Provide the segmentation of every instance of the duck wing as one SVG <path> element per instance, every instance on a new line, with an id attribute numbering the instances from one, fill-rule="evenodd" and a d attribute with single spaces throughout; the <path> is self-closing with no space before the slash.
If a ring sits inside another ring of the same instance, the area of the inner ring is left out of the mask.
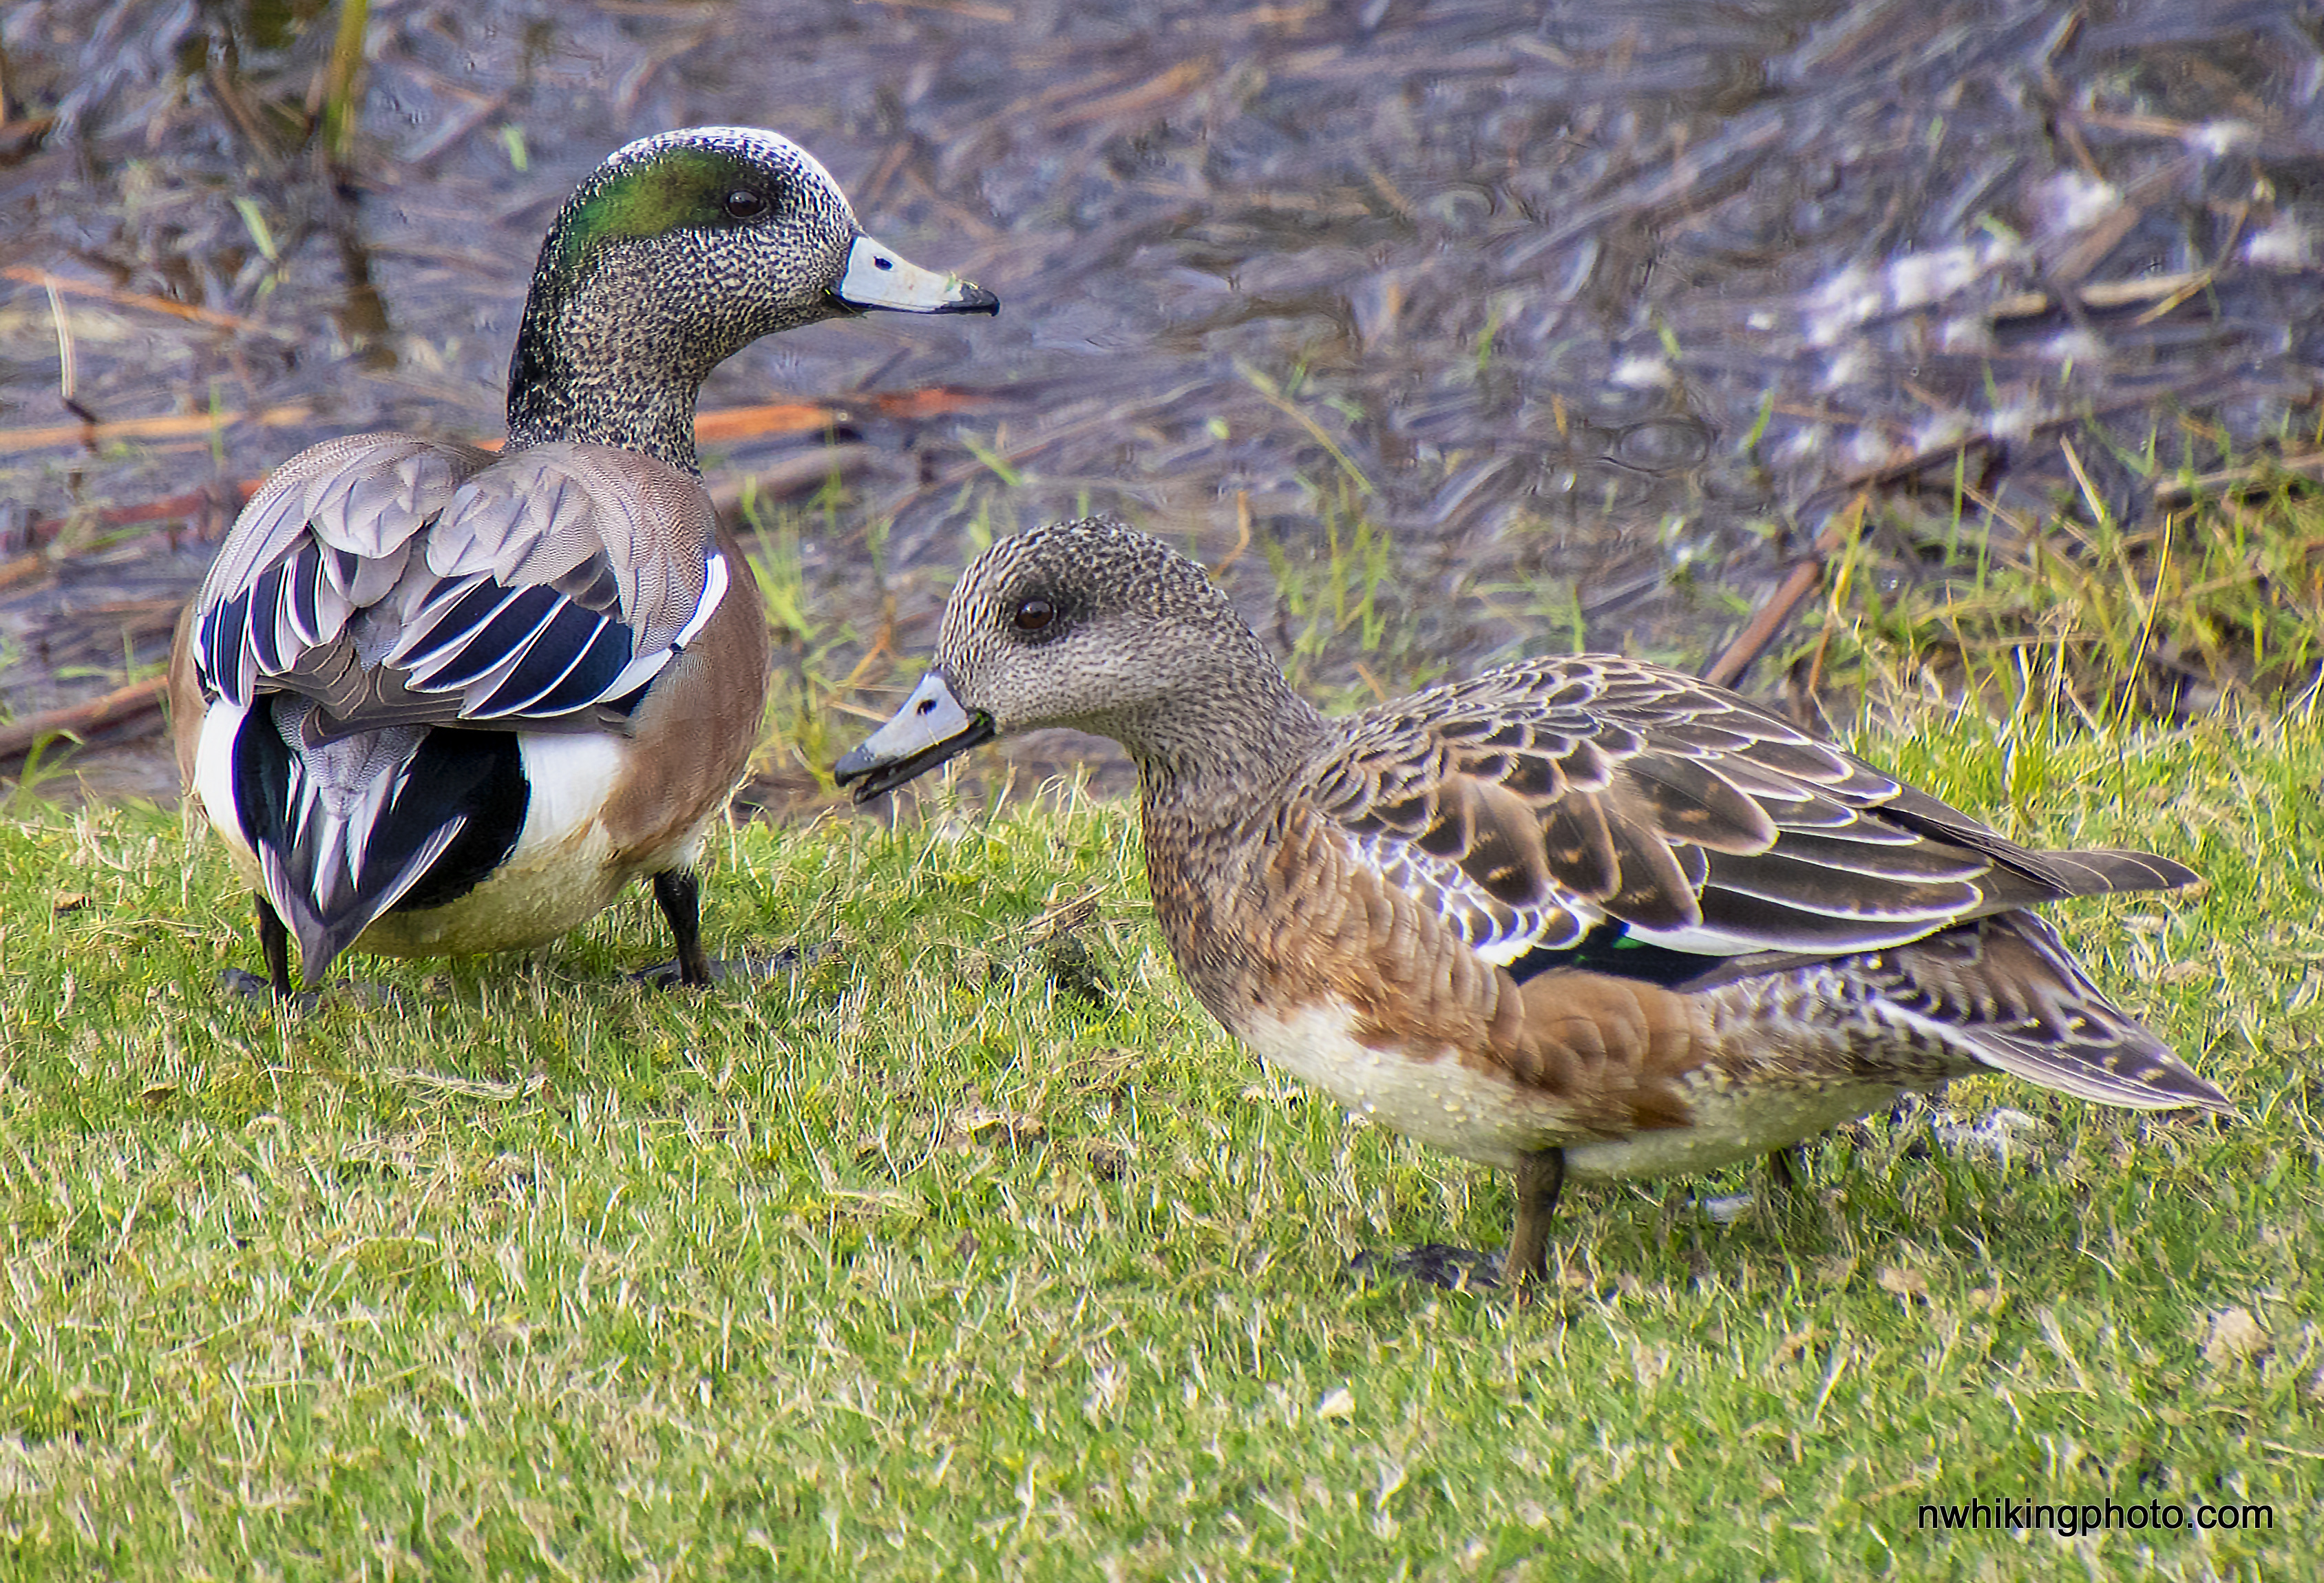
<path id="1" fill-rule="evenodd" d="M 1313 784 L 1314 804 L 1343 830 L 1360 861 L 1435 912 L 1481 956 L 1522 976 L 1576 950 L 1661 951 L 1692 958 L 1661 976 L 1670 981 L 1766 969 L 1784 961 L 1875 949 L 1917 939 L 1951 923 L 2076 893 L 2175 886 L 2195 877 L 2181 866 L 2137 853 L 2035 853 L 1738 696 L 1679 672 L 1617 657 L 1582 655 L 1527 662 L 1356 716 Z"/>
<path id="2" fill-rule="evenodd" d="M 373 434 L 318 445 L 279 470 L 244 513 L 198 594 L 191 634 L 197 673 L 208 694 L 244 708 L 260 692 L 295 692 L 317 702 L 303 727 L 311 742 L 396 725 L 452 725 L 505 729 L 617 729 L 644 688 L 711 617 L 732 581 L 709 502 L 696 477 L 632 451 L 560 441 L 505 455 L 410 436 Z"/>

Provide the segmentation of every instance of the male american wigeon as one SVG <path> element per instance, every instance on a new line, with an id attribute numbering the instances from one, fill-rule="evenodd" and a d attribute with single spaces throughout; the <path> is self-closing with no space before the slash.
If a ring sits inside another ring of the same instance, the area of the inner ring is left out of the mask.
<path id="1" fill-rule="evenodd" d="M 932 668 L 897 714 L 836 766 L 864 800 L 1000 734 L 1064 725 L 1116 738 L 1139 766 L 1148 884 L 1167 946 L 1199 999 L 1237 1038 L 1351 1108 L 1436 1148 L 1517 1172 L 1519 1192 L 1505 1270 L 1541 1277 L 1551 1214 L 1563 1180 L 1694 1171 L 1769 1153 L 1953 1078 L 1989 1070 L 2130 1109 L 2230 1108 L 2225 1097 L 2099 991 L 2032 906 L 2075 895 L 2173 888 L 2196 877 L 2176 862 L 2128 851 L 2034 852 L 1738 696 L 1680 672 L 1609 654 L 1535 659 L 1336 719 L 1306 704 L 1203 569 L 1149 537 L 1097 518 L 1047 527 L 997 544 L 971 565 L 945 606 Z"/>
<path id="2" fill-rule="evenodd" d="M 756 744 L 767 688 L 769 641 L 749 562 L 721 524 L 698 477 L 693 423 L 699 385 L 715 366 L 761 336 L 875 308 L 933 313 L 997 311 L 992 294 L 911 264 L 862 234 L 840 188 L 816 161 L 783 136 L 743 127 L 702 127 L 650 137 L 618 150 L 582 183 L 557 217 L 540 254 L 511 365 L 503 449 L 396 433 L 359 434 L 313 446 L 280 467 L 236 521 L 180 628 L 170 675 L 173 735 L 182 778 L 256 893 L 259 933 L 273 991 L 290 994 L 290 940 L 311 984 L 347 949 L 408 956 L 464 954 L 536 945 L 586 921 L 637 877 L 647 877 L 675 938 L 678 979 L 707 984 L 694 866 L 704 828 L 724 806 Z"/>

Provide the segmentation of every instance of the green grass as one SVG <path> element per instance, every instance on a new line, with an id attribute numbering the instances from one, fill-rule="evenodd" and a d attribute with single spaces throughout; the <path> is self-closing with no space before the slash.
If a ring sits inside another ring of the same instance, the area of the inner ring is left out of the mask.
<path id="1" fill-rule="evenodd" d="M 2084 717 L 2179 718 L 2208 712 L 2224 697 L 2271 704 L 2316 687 L 2324 671 L 2324 494 L 2311 478 L 2255 463 L 2200 481 L 2185 469 L 2173 476 L 2156 462 L 2160 434 L 2144 454 L 2120 458 L 2168 504 L 2126 529 L 2094 493 L 2036 524 L 1976 511 L 1965 485 L 1955 492 L 1950 514 L 1932 513 L 1899 497 L 1883 502 L 1868 528 L 1834 559 L 1821 625 L 1796 643 L 1792 660 L 1811 688 L 1868 683 L 1877 692 L 1899 685 L 2005 708 L 2031 692 L 2048 707 Z M 2319 457 L 2313 436 L 2285 447 L 2312 472 Z M 2079 468 L 2080 454 L 2069 439 L 2061 453 Z"/>
<path id="2" fill-rule="evenodd" d="M 2146 846 L 2187 859 L 2211 881 L 2196 897 L 2086 902 L 2058 910 L 2097 973 L 2244 1106 L 2243 1125 L 2139 1121 L 1997 1079 L 1957 1086 L 1943 1106 L 1966 1119 L 2007 1105 L 2039 1119 L 2012 1161 L 1932 1143 L 1925 1125 L 1873 1121 L 1812 1148 L 1809 1199 L 1715 1222 L 1698 1200 L 1764 1186 L 1757 1172 L 1571 1192 L 1557 1224 L 1554 1289 L 1531 1306 L 1342 1275 L 1357 1249 L 1505 1236 L 1507 1181 L 1368 1127 L 1257 1066 L 1208 1022 L 1174 975 L 1148 912 L 1130 811 L 1066 792 L 1031 808 L 745 829 L 716 843 L 707 896 L 715 949 L 806 948 L 806 966 L 698 996 L 644 991 L 620 976 L 665 949 L 643 895 L 533 958 L 351 965 L 394 991 L 285 1015 L 215 987 L 221 964 L 255 965 L 243 898 L 215 847 L 154 810 L 23 808 L 0 828 L 0 1577 L 1923 1578 L 2310 1577 L 2324 1529 L 2324 1089 L 2314 1075 L 2324 1032 L 2324 721 L 2308 710 L 2168 731 L 2077 731 L 1923 714 L 1861 748 L 2031 841 Z M 1919 1504 L 1980 1498 L 2269 1504 L 2273 1529 L 2195 1534 L 1922 1533 Z"/>

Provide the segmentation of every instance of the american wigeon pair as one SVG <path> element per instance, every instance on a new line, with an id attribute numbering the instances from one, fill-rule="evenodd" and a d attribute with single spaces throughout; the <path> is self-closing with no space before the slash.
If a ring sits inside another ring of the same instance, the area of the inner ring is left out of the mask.
<path id="1" fill-rule="evenodd" d="M 1348 1106 L 1440 1149 L 1517 1172 L 1520 1199 L 1506 1268 L 1538 1277 L 1562 1180 L 1698 1170 L 1788 1146 L 1908 1092 L 1987 1069 L 2132 1109 L 2229 1108 L 2225 1098 L 2100 994 L 2031 906 L 2072 895 L 2176 887 L 2193 875 L 2135 852 L 2033 852 L 1737 697 L 1676 672 L 1605 655 L 1534 661 L 1336 721 L 1307 706 L 1201 569 L 1149 538 L 1095 519 L 1005 541 L 973 564 L 946 606 L 935 667 L 894 719 L 838 766 L 868 798 L 1000 732 L 1067 724 L 1117 737 L 1139 764 L 1149 883 L 1167 940 L 1198 996 L 1232 1033 Z M 766 687 L 766 634 L 748 564 L 718 523 L 695 470 L 693 407 L 708 370 L 759 336 L 862 309 L 991 312 L 990 294 L 908 264 L 864 238 L 829 175 L 788 140 L 747 129 L 705 127 L 620 150 L 573 195 L 545 241 L 512 364 L 504 451 L 387 433 L 328 441 L 281 467 L 237 522 L 180 630 L 170 679 L 181 773 L 254 891 L 271 986 L 289 995 L 291 938 L 312 981 L 345 949 L 453 955 L 539 943 L 586 921 L 635 877 L 651 877 L 686 984 L 707 983 L 693 859 L 754 745 Z"/>
<path id="2" fill-rule="evenodd" d="M 724 807 L 757 742 L 769 680 L 767 627 L 749 562 L 722 526 L 698 477 L 693 428 L 698 388 L 715 366 L 761 336 L 874 308 L 928 313 L 995 312 L 991 293 L 913 265 L 864 236 L 833 178 L 788 139 L 752 128 L 702 127 L 641 140 L 612 154 L 563 206 L 543 245 L 512 359 L 503 450 L 392 432 L 358 435 L 316 445 L 276 470 L 233 527 L 178 633 L 169 683 L 181 776 L 257 895 L 258 926 L 272 988 L 290 995 L 291 939 L 313 983 L 349 948 L 400 955 L 466 954 L 540 944 L 588 921 L 633 879 L 648 876 L 675 939 L 678 979 L 707 984 L 694 866 L 704 828 Z"/>
<path id="3" fill-rule="evenodd" d="M 836 766 L 869 799 L 999 734 L 1063 725 L 1116 738 L 1139 765 L 1148 878 L 1165 940 L 1197 997 L 1233 1035 L 1352 1110 L 1445 1152 L 1517 1172 L 1517 1210 L 1504 1269 L 1541 1277 L 1551 1214 L 1563 1180 L 1702 1171 L 1790 1145 L 1950 1078 L 1989 1070 L 2133 1110 L 2229 1109 L 2227 1100 L 2098 990 L 2034 906 L 2070 896 L 2180 887 L 2196 876 L 2170 860 L 2122 850 L 2034 852 L 1734 694 L 1668 669 L 1604 654 L 1533 660 L 1337 719 L 1304 701 L 1204 569 L 1149 537 L 1094 519 L 1046 527 L 996 545 L 970 566 L 944 611 L 933 667 L 895 717 Z"/>

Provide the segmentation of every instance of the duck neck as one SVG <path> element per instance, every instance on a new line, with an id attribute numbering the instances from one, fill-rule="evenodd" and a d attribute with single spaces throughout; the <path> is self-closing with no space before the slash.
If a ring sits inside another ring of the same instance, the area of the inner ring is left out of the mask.
<path id="1" fill-rule="evenodd" d="M 1222 828 L 1244 818 L 1259 796 L 1285 782 L 1308 764 L 1331 730 L 1330 722 L 1293 690 L 1269 661 L 1262 670 L 1246 673 L 1232 690 L 1213 693 L 1202 709 L 1158 708 L 1122 723 L 1117 734 L 1139 769 L 1141 799 L 1147 816 L 1201 829 Z"/>
<path id="2" fill-rule="evenodd" d="M 699 315 L 687 316 L 651 279 L 651 260 L 641 252 L 608 250 L 576 271 L 553 270 L 546 255 L 527 302 L 510 370 L 507 407 L 508 443 L 512 449 L 548 441 L 587 442 L 644 453 L 686 473 L 699 470 L 693 430 L 699 389 L 710 372 L 733 347 L 710 333 Z"/>

